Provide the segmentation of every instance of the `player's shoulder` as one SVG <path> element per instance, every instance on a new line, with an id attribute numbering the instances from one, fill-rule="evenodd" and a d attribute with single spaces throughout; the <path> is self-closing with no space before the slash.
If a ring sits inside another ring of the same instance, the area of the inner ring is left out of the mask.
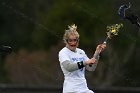
<path id="1" fill-rule="evenodd" d="M 59 54 L 68 52 L 66 47 L 62 48 L 59 52 Z"/>
<path id="2" fill-rule="evenodd" d="M 77 48 L 77 52 L 79 52 L 81 54 L 85 54 L 85 51 L 83 49 Z"/>

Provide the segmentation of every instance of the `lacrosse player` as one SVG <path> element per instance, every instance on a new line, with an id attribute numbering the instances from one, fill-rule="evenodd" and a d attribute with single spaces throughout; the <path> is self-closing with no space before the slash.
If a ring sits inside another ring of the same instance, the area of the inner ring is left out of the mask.
<path id="1" fill-rule="evenodd" d="M 76 27 L 74 23 L 74 25 L 68 26 L 68 30 L 65 30 L 65 32 L 63 38 L 64 42 L 66 45 L 63 49 L 59 51 L 59 59 L 61 68 L 64 74 L 63 92 L 64 93 L 94 93 L 94 92 L 88 89 L 85 77 L 85 69 L 89 71 L 93 71 L 95 70 L 99 59 L 99 55 L 100 53 L 106 46 L 107 45 L 103 44 L 98 45 L 94 54 L 93 58 L 89 59 L 83 50 L 79 48 L 77 48 L 79 44 L 79 35 L 77 31 L 77 25 Z"/>

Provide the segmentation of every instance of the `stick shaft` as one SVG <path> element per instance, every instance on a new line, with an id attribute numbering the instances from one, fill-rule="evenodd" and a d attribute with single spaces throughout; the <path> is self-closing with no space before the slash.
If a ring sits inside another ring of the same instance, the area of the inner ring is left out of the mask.
<path id="1" fill-rule="evenodd" d="M 136 23 L 138 27 L 140 27 L 140 23 L 138 22 Z"/>
<path id="2" fill-rule="evenodd" d="M 102 43 L 105 44 L 106 44 L 109 37 L 107 36 L 104 42 Z"/>

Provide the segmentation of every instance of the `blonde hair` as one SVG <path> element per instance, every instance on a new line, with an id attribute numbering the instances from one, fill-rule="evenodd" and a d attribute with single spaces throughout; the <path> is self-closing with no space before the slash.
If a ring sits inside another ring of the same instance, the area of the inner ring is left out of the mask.
<path id="1" fill-rule="evenodd" d="M 77 31 L 77 26 L 74 24 L 70 26 L 68 26 L 68 28 L 69 29 L 65 30 L 64 36 L 63 34 L 63 39 L 66 44 L 66 41 L 69 37 L 71 35 L 76 36 L 76 38 L 79 38 L 80 35 L 79 34 Z"/>

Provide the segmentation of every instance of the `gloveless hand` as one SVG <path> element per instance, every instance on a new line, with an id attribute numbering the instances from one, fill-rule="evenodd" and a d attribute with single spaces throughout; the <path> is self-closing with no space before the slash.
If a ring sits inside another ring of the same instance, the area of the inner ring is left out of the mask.
<path id="1" fill-rule="evenodd" d="M 85 65 L 94 64 L 98 61 L 94 58 L 92 58 L 85 62 L 87 64 Z"/>
<path id="2" fill-rule="evenodd" d="M 99 44 L 96 48 L 96 49 L 95 53 L 100 54 L 100 52 L 101 52 L 106 48 L 106 44 Z"/>

